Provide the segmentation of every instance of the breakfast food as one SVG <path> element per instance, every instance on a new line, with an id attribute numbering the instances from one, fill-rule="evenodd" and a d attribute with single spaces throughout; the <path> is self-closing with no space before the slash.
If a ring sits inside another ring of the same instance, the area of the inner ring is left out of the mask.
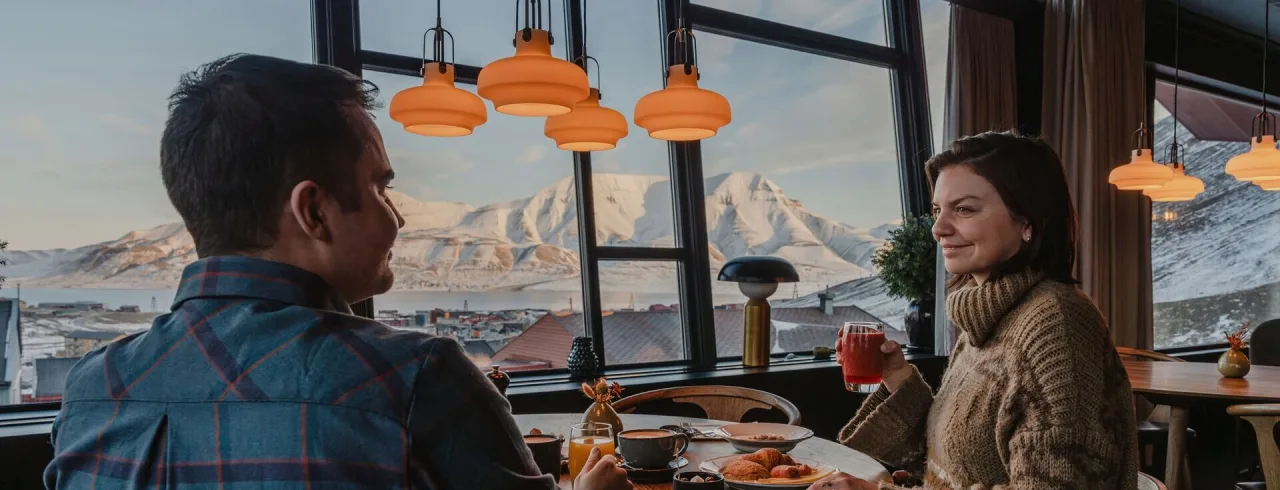
<path id="1" fill-rule="evenodd" d="M 750 454 L 743 455 L 725 466 L 721 471 L 722 476 L 729 480 L 746 481 L 754 481 L 772 478 L 783 479 L 791 479 L 805 477 L 812 475 L 817 471 L 812 467 L 804 464 L 797 464 L 792 457 L 772 448 L 765 448 Z"/>
<path id="2" fill-rule="evenodd" d="M 705 475 L 695 475 L 690 478 L 683 477 L 679 478 L 683 481 L 687 481 L 693 483 L 711 483 L 716 482 L 721 480 L 714 475 L 709 474 Z"/>
<path id="3" fill-rule="evenodd" d="M 755 462 L 744 458 L 732 462 L 727 465 L 720 471 L 721 475 L 727 479 L 741 481 L 752 481 L 770 478 L 770 470 Z"/>
<path id="4" fill-rule="evenodd" d="M 759 435 L 754 435 L 742 437 L 742 439 L 758 441 L 782 441 L 786 439 L 784 436 L 776 434 L 757 434 Z"/>

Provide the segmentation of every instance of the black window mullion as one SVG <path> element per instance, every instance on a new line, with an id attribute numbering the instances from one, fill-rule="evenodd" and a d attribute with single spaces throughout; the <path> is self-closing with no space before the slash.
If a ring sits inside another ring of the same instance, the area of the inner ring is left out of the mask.
<path id="1" fill-rule="evenodd" d="M 604 246 L 596 246 L 596 257 L 600 260 L 623 261 L 679 261 L 683 258 L 681 248 L 664 248 Z"/>
<path id="2" fill-rule="evenodd" d="M 901 63 L 904 56 L 903 50 L 860 41 L 700 5 L 689 5 L 687 12 L 688 21 L 698 30 L 781 48 L 882 67 L 893 67 Z M 909 0 L 887 0 L 891 3 Z"/>
<path id="3" fill-rule="evenodd" d="M 716 363 L 715 331 L 705 210 L 705 193 L 701 163 L 700 143 L 669 143 L 670 168 L 677 252 L 679 256 L 678 278 L 682 320 L 684 325 L 686 353 L 695 370 L 713 370 Z M 682 5 L 687 13 L 690 6 L 688 0 L 659 0 L 663 14 L 660 25 L 664 40 L 663 65 L 660 72 L 665 84 L 667 67 L 675 57 L 677 47 L 666 34 L 679 27 L 679 13 Z"/>
<path id="4" fill-rule="evenodd" d="M 423 64 L 423 60 L 417 57 L 388 53 L 377 51 L 361 50 L 360 55 L 363 68 L 373 71 L 416 77 L 422 77 L 421 71 Z M 475 85 L 480 71 L 482 67 L 454 63 L 455 83 Z"/>
<path id="5" fill-rule="evenodd" d="M 902 61 L 891 71 L 896 130 L 898 143 L 902 207 L 904 212 L 911 215 L 925 214 L 930 207 L 930 194 L 923 164 L 933 153 L 931 128 L 925 70 L 919 3 L 915 1 L 885 0 L 885 9 L 888 20 L 887 25 L 891 47 L 904 54 Z"/>

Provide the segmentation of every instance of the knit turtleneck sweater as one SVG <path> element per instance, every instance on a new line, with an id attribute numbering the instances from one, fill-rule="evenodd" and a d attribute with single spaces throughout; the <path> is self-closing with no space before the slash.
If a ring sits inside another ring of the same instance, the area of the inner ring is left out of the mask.
<path id="1" fill-rule="evenodd" d="M 1055 489 L 1132 490 L 1136 488 L 1137 452 L 1135 421 L 1130 384 L 1100 312 L 1076 287 L 1043 278 L 1042 273 L 1022 272 L 976 285 L 971 279 L 947 295 L 948 314 L 961 333 L 936 396 L 917 371 L 892 394 L 883 386 L 865 401 L 853 419 L 840 433 L 840 442 L 891 465 L 914 472 L 929 489 L 975 490 Z M 883 489 L 899 488 L 885 483 Z"/>

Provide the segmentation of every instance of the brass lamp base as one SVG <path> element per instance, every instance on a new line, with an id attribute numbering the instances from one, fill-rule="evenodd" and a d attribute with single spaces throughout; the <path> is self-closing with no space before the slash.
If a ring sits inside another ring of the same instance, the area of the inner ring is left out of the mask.
<path id="1" fill-rule="evenodd" d="M 744 367 L 764 367 L 769 365 L 772 343 L 770 338 L 771 334 L 771 308 L 767 300 L 763 298 L 750 298 L 746 304 L 744 310 L 744 341 L 742 353 Z"/>

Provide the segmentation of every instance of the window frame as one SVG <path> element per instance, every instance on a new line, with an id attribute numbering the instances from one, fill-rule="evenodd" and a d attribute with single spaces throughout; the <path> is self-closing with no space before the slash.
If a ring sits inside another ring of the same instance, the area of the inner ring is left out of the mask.
<path id="1" fill-rule="evenodd" d="M 601 246 L 596 243 L 591 153 L 574 151 L 572 155 L 577 202 L 584 322 L 604 372 L 617 373 L 654 368 L 665 371 L 674 368 L 696 372 L 715 370 L 727 360 L 716 355 L 710 264 L 703 182 L 702 153 L 700 142 L 668 143 L 675 240 L 674 248 Z M 660 35 L 682 25 L 701 31 L 790 50 L 889 69 L 898 155 L 901 207 L 905 215 L 926 212 L 929 196 L 922 163 L 933 152 L 919 3 L 884 0 L 887 47 L 691 3 L 687 0 L 652 0 L 660 3 Z M 604 351 L 599 273 L 600 261 L 660 261 L 676 263 L 681 318 L 685 328 L 686 360 L 637 365 L 610 365 Z M 364 70 L 419 77 L 422 61 L 416 57 L 362 49 L 360 45 L 359 0 L 313 0 L 316 63 L 336 65 L 360 76 Z M 571 58 L 577 58 L 583 51 L 581 25 L 584 0 L 560 0 L 564 1 Z M 514 378 L 536 383 L 567 376 L 565 369 L 509 373 Z M 456 83 L 475 84 L 481 66 L 456 64 Z M 664 44 L 663 66 L 655 67 L 654 76 L 660 76 L 682 46 Z M 357 311 L 372 318 L 372 298 L 358 306 Z"/>

